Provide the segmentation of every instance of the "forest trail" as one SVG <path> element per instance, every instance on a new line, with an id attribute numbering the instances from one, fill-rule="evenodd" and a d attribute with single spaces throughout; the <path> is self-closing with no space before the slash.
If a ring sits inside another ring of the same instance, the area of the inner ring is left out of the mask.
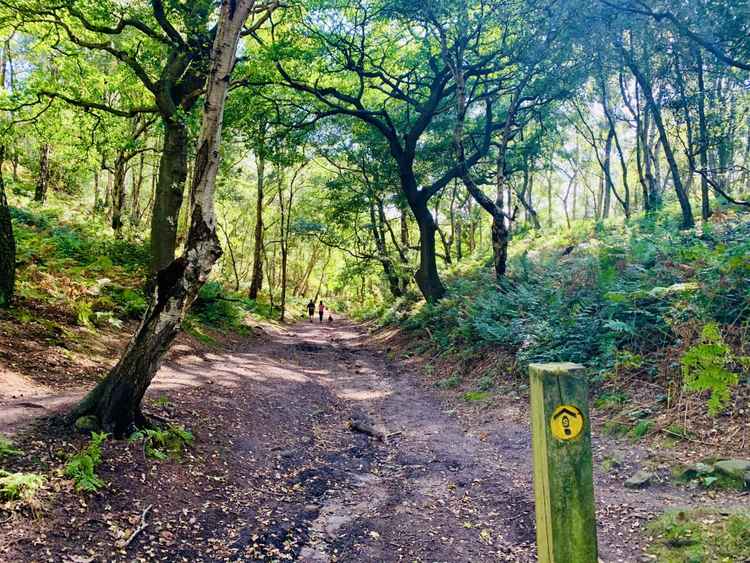
<path id="1" fill-rule="evenodd" d="M 147 409 L 194 429 L 197 443 L 187 460 L 162 464 L 150 462 L 127 446 L 114 444 L 101 469 L 101 476 L 111 484 L 108 494 L 92 497 L 78 527 L 65 526 L 70 511 L 61 497 L 44 521 L 7 532 L 17 561 L 37 552 L 34 535 L 53 542 L 55 551 L 125 561 L 140 556 L 156 561 L 255 561 L 292 560 L 314 563 L 343 562 L 432 562 L 535 561 L 530 437 L 525 406 L 509 398 L 507 417 L 479 429 L 466 423 L 405 365 L 390 359 L 361 326 L 343 320 L 330 324 L 301 322 L 287 327 L 256 326 L 255 336 L 236 342 L 232 349 L 197 352 L 182 342 L 174 347 L 147 396 Z M 661 483 L 644 490 L 624 490 L 621 477 L 600 469 L 602 459 L 620 447 L 628 473 L 638 467 L 642 452 L 632 444 L 619 444 L 595 436 L 594 447 L 600 550 L 603 562 L 650 560 L 642 554 L 643 525 L 666 507 L 704 504 L 729 505 L 728 499 Z M 126 551 L 112 552 L 112 542 L 101 534 L 98 521 L 126 521 L 152 503 L 158 518 Z M 367 422 L 389 437 L 380 441 L 347 427 L 351 419 Z"/>

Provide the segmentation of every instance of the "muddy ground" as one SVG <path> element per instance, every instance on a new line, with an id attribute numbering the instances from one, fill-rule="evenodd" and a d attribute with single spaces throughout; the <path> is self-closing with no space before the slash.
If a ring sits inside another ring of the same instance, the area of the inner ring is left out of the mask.
<path id="1" fill-rule="evenodd" d="M 254 336 L 213 348 L 197 349 L 185 339 L 173 350 L 148 395 L 147 412 L 184 425 L 195 432 L 196 444 L 180 460 L 156 461 L 146 458 L 137 444 L 108 442 L 100 472 L 108 487 L 93 495 L 77 495 L 61 476 L 51 479 L 35 518 L 26 510 L 0 510 L 0 561 L 195 561 L 438 562 L 535 561 L 530 438 L 525 398 L 509 396 L 504 410 L 467 415 L 404 364 L 394 360 L 357 324 L 342 322 L 321 325 L 304 322 L 288 327 L 258 326 Z M 622 482 L 644 463 L 653 464 L 653 453 L 630 443 L 594 436 L 600 550 L 603 561 L 646 561 L 644 525 L 666 507 L 704 505 L 729 506 L 748 502 L 748 497 L 680 488 L 665 480 L 671 469 L 666 464 L 657 471 L 665 479 L 644 490 L 625 490 Z M 37 385 L 26 375 L 5 371 L 0 378 L 13 383 L 13 392 L 0 393 L 0 409 L 8 415 L 0 418 L 0 432 L 12 432 L 26 455 L 9 463 L 17 470 L 45 468 L 53 477 L 68 453 L 84 442 L 43 415 L 62 410 L 85 390 L 66 386 L 63 393 Z M 370 423 L 386 437 L 382 441 L 348 428 L 350 419 Z M 147 507 L 147 527 L 126 546 Z M 615 468 L 602 469 L 604 459 L 620 459 Z"/>

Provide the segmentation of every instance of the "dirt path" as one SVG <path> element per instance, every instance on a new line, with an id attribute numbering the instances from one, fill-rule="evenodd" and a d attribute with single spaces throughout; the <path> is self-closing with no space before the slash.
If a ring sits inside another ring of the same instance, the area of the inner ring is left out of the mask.
<path id="1" fill-rule="evenodd" d="M 302 323 L 283 329 L 270 328 L 232 351 L 195 354 L 178 349 L 158 374 L 148 400 L 161 399 L 166 412 L 197 431 L 196 451 L 183 462 L 153 464 L 125 445 L 106 457 L 102 472 L 111 489 L 92 498 L 78 517 L 83 524 L 69 528 L 70 497 L 59 497 L 45 522 L 24 526 L 9 522 L 5 547 L 0 540 L 0 559 L 22 561 L 46 544 L 63 562 L 86 556 L 92 560 L 233 561 L 374 562 L 437 562 L 534 561 L 534 537 L 530 439 L 524 402 L 509 401 L 507 417 L 478 426 L 466 424 L 429 389 L 421 387 L 419 378 L 375 348 L 359 326 L 343 322 L 330 325 Z M 616 454 L 617 445 L 595 439 L 596 485 L 603 561 L 642 561 L 643 524 L 668 505 L 703 503 L 728 504 L 720 495 L 712 499 L 664 484 L 641 491 L 628 491 L 622 487 L 622 474 L 635 470 L 647 454 L 630 445 L 622 447 L 623 472 L 600 472 L 601 459 Z M 131 521 L 148 504 L 156 506 L 152 526 L 126 549 L 116 551 L 98 523 L 108 521 L 111 536 L 114 522 Z M 348 419 L 369 420 L 390 437 L 382 442 L 346 428 Z"/>

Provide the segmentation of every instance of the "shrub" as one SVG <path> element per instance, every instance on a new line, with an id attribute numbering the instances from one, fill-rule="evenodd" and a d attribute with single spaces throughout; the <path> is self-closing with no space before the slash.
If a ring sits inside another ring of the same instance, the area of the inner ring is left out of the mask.
<path id="1" fill-rule="evenodd" d="M 128 318 L 139 318 L 145 311 L 147 306 L 147 302 L 145 297 L 141 291 L 131 289 L 116 285 L 108 285 L 103 288 L 104 294 L 111 300 L 116 311 L 122 316 Z"/>
<path id="2" fill-rule="evenodd" d="M 244 316 L 244 312 L 238 304 L 239 301 L 233 301 L 225 295 L 224 287 L 218 282 L 214 281 L 209 281 L 201 289 L 191 309 L 192 314 L 202 322 L 210 326 L 221 328 L 230 328 L 238 326 L 241 322 Z"/>
<path id="3" fill-rule="evenodd" d="M 708 411 L 713 416 L 718 415 L 725 407 L 731 397 L 730 392 L 731 388 L 737 384 L 739 379 L 738 375 L 726 369 L 731 357 L 731 350 L 724 342 L 719 328 L 716 323 L 707 323 L 702 330 L 699 344 L 693 346 L 684 353 L 681 359 L 682 370 L 685 386 L 690 390 L 698 392 L 710 391 L 710 397 L 708 401 Z"/>
<path id="4" fill-rule="evenodd" d="M 64 474 L 74 480 L 76 491 L 82 491 L 93 492 L 102 488 L 105 484 L 96 474 L 96 469 L 101 462 L 102 454 L 101 447 L 109 435 L 105 433 L 92 432 L 89 445 L 84 449 L 71 457 L 65 467 Z"/>

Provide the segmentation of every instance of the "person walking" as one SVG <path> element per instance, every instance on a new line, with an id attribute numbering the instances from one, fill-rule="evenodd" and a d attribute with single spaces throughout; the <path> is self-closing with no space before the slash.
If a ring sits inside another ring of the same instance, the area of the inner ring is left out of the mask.
<path id="1" fill-rule="evenodd" d="M 307 307 L 309 318 L 309 320 L 312 324 L 315 311 L 315 304 L 312 298 L 307 305 Z"/>
<path id="2" fill-rule="evenodd" d="M 318 308 L 320 323 L 324 322 L 323 321 L 324 314 L 325 310 L 325 307 L 323 301 L 321 300 L 319 304 Z"/>

